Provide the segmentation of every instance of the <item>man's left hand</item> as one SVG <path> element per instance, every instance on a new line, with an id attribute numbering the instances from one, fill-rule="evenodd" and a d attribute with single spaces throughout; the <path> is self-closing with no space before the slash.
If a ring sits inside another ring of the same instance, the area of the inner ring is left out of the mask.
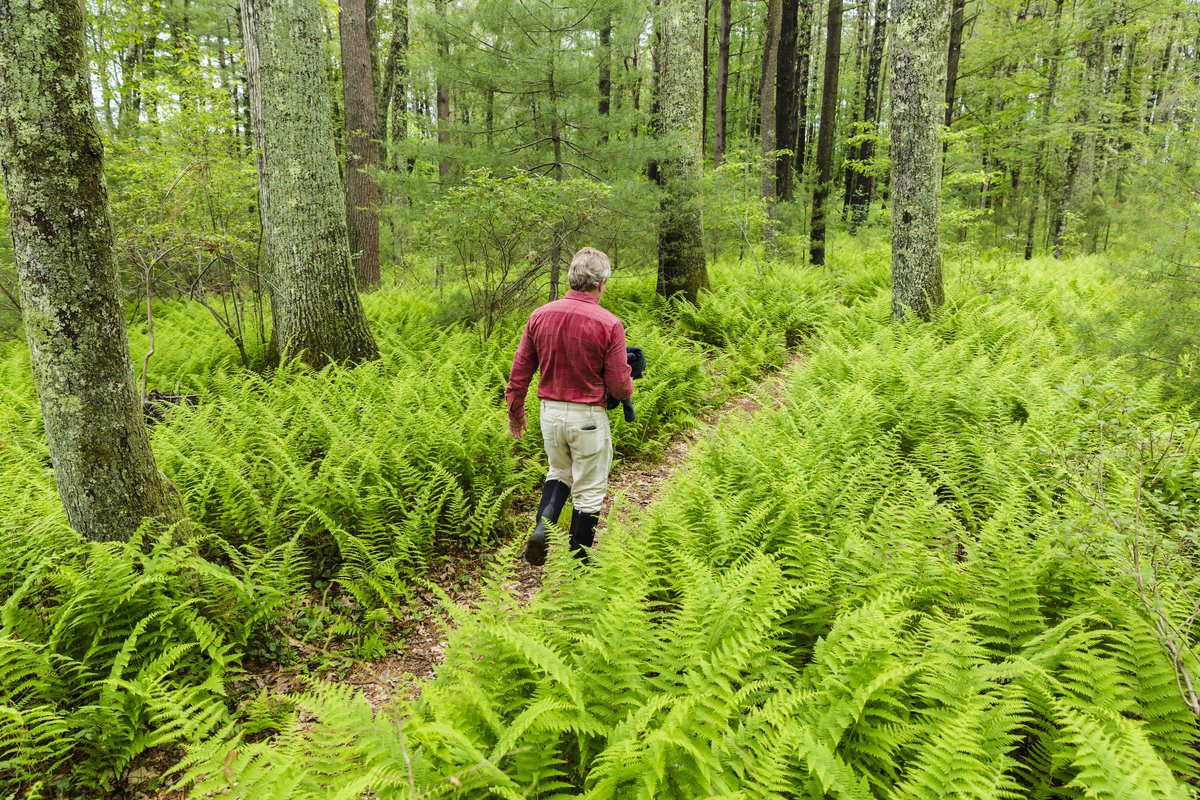
<path id="1" fill-rule="evenodd" d="M 525 419 L 515 420 L 509 418 L 509 431 L 513 438 L 517 440 L 521 439 L 526 431 L 527 427 L 527 423 Z"/>

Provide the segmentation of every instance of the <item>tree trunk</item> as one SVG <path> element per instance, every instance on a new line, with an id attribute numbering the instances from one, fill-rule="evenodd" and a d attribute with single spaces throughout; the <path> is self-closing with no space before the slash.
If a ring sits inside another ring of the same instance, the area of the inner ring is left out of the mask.
<path id="1" fill-rule="evenodd" d="M 711 0 L 704 0 L 702 51 L 702 79 L 701 150 L 702 156 L 707 145 L 708 137 L 709 78 L 710 62 L 710 14 Z"/>
<path id="2" fill-rule="evenodd" d="M 392 0 L 392 37 L 384 67 L 376 110 L 378 127 L 380 135 L 381 161 L 385 137 L 392 145 L 391 169 L 398 171 L 403 163 L 399 146 L 407 137 L 407 94 L 409 37 L 408 30 L 408 0 Z M 391 115 L 390 128 L 386 137 L 383 135 L 387 127 L 383 122 L 388 118 L 389 108 Z"/>
<path id="3" fill-rule="evenodd" d="M 436 96 L 437 112 L 437 135 L 439 155 L 439 178 L 444 183 L 449 179 L 450 165 L 447 150 L 451 142 L 450 127 L 451 122 L 449 96 L 449 81 L 445 74 L 450 54 L 450 47 L 446 16 L 446 7 L 448 0 L 434 0 L 438 15 L 437 47 L 440 62 L 437 74 Z"/>
<path id="4" fill-rule="evenodd" d="M 796 52 L 799 18 L 799 0 L 783 0 L 778 53 L 776 105 L 776 147 L 788 151 L 780 155 L 776 163 L 776 185 L 778 197 L 786 202 L 793 198 L 795 154 L 793 150 L 797 124 L 796 79 Z"/>
<path id="5" fill-rule="evenodd" d="M 863 127 L 866 118 L 860 116 L 863 111 L 864 78 L 862 64 L 867 46 L 867 40 L 869 16 L 869 0 L 860 0 L 856 12 L 854 67 L 854 94 L 848 110 L 851 114 L 851 137 Z M 847 143 L 847 155 L 844 159 L 844 169 L 842 219 L 846 221 L 849 217 L 850 202 L 858 172 L 848 163 L 851 150 Z"/>
<path id="6" fill-rule="evenodd" d="M 963 37 L 965 0 L 952 0 L 951 9 L 947 63 L 945 95 L 945 127 L 949 129 L 954 118 L 957 80 Z"/>
<path id="7" fill-rule="evenodd" d="M 831 188 L 832 162 L 836 124 L 841 43 L 842 13 L 842 0 L 829 0 L 823 85 L 822 106 L 817 149 L 817 181 L 814 192 L 810 241 L 810 260 L 815 265 L 823 265 L 825 261 L 826 220 L 829 193 Z"/>
<path id="8" fill-rule="evenodd" d="M 776 197 L 776 167 L 775 158 L 777 127 L 776 102 L 779 61 L 778 57 L 782 18 L 782 5 L 787 0 L 769 0 L 767 16 L 764 28 L 764 43 L 759 103 L 760 117 L 760 140 L 762 157 L 761 174 L 761 192 L 766 205 L 769 221 L 764 230 L 764 244 L 773 246 L 773 225 Z"/>
<path id="9" fill-rule="evenodd" d="M 794 171 L 798 179 L 803 177 L 806 163 L 808 113 L 809 105 L 808 99 L 811 68 L 811 58 L 814 0 L 801 0 L 800 22 L 798 28 L 799 41 L 797 45 L 795 91 L 796 98 Z"/>
<path id="10" fill-rule="evenodd" d="M 135 384 L 119 289 L 103 168 L 103 155 L 85 57 L 83 6 L 73 0 L 7 0 L 0 29 L 0 162 L 3 166 L 24 324 L 56 482 L 69 522 L 82 536 L 95 541 L 126 541 L 147 516 L 176 526 L 180 536 L 188 531 L 181 498 L 155 465 Z"/>
<path id="11" fill-rule="evenodd" d="M 244 18 L 256 27 L 256 37 L 245 37 L 257 45 L 256 50 L 262 107 L 260 178 L 269 281 L 272 287 L 273 331 L 272 352 L 283 360 L 298 357 L 315 369 L 332 362 L 357 362 L 377 358 L 378 352 L 357 293 L 350 263 L 345 204 L 338 178 L 338 164 L 328 101 L 330 94 L 322 38 L 321 14 L 317 0 L 248 0 Z"/>
<path id="12" fill-rule="evenodd" d="M 382 197 L 379 185 L 370 173 L 379 169 L 380 163 L 379 139 L 371 58 L 372 47 L 368 39 L 367 12 L 364 0 L 342 0 L 339 27 L 346 130 L 346 172 L 345 193 L 351 263 L 360 289 L 376 288 L 381 284 L 380 265 L 378 208 Z"/>
<path id="13" fill-rule="evenodd" d="M 612 51 L 611 40 L 613 27 L 611 21 L 606 19 L 604 25 L 599 32 L 599 68 L 598 87 L 599 95 L 598 112 L 602 118 L 601 140 L 607 143 L 609 135 L 609 119 L 612 97 L 611 67 L 612 57 Z"/>
<path id="14" fill-rule="evenodd" d="M 887 30 L 888 0 L 876 0 L 875 19 L 872 35 L 864 91 L 863 121 L 872 127 L 869 132 L 864 129 L 864 139 L 855 150 L 852 158 L 859 163 L 862 169 L 866 169 L 874 159 L 875 137 L 878 131 L 877 118 L 879 107 L 878 99 L 881 86 L 881 73 Z M 871 182 L 868 174 L 859 174 L 855 179 L 851 189 L 850 212 L 850 230 L 853 234 L 866 220 L 870 204 Z"/>
<path id="15" fill-rule="evenodd" d="M 944 302 L 941 263 L 939 221 L 941 162 L 938 135 L 943 119 L 948 23 L 945 4 L 939 0 L 895 0 L 891 62 L 891 160 L 893 315 L 899 319 L 911 313 L 928 322 L 934 309 Z"/>
<path id="16" fill-rule="evenodd" d="M 718 32 L 718 62 L 717 66 L 714 132 L 714 163 L 718 168 L 723 161 L 726 148 L 727 126 L 727 106 L 730 52 L 731 12 L 731 0 L 720 0 L 720 16 Z"/>
<path id="17" fill-rule="evenodd" d="M 661 11 L 663 38 L 660 94 L 660 172 L 663 187 L 660 211 L 657 290 L 660 295 L 670 299 L 679 294 L 692 303 L 698 302 L 700 291 L 709 285 L 703 249 L 702 211 L 699 201 L 702 166 L 700 134 L 701 120 L 701 51 L 699 39 L 701 33 L 702 0 L 663 0 Z"/>

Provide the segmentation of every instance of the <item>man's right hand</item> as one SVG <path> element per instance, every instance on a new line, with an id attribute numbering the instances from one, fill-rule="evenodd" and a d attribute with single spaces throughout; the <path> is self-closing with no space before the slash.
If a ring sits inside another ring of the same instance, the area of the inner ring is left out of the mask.
<path id="1" fill-rule="evenodd" d="M 513 438 L 517 440 L 521 439 L 526 431 L 527 427 L 527 423 L 525 419 L 515 420 L 509 418 L 509 431 Z"/>

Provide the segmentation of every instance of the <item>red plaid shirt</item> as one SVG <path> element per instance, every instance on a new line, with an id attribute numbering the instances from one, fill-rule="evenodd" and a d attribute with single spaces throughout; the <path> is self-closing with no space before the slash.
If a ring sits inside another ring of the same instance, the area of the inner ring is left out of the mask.
<path id="1" fill-rule="evenodd" d="M 588 293 L 571 290 L 562 299 L 548 303 L 535 310 L 530 317 L 515 355 L 506 394 L 509 419 L 516 423 L 525 418 L 524 401 L 534 372 L 540 367 L 541 375 L 537 394 L 539 399 L 603 405 L 605 388 L 618 400 L 630 397 L 633 391 L 632 373 L 626 357 L 626 339 L 622 323 L 616 316 L 601 307 L 595 297 Z"/>

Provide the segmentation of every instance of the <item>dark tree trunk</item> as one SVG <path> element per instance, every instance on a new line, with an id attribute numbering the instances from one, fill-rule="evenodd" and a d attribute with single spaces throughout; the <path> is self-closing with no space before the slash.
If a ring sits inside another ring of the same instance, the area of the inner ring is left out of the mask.
<path id="1" fill-rule="evenodd" d="M 608 142 L 609 132 L 609 119 L 612 96 L 611 74 L 612 52 L 611 40 L 613 27 L 611 21 L 606 20 L 599 34 L 599 72 L 598 83 L 599 97 L 598 112 L 602 118 L 601 123 L 602 127 L 601 136 L 602 141 Z"/>
<path id="2" fill-rule="evenodd" d="M 943 109 L 948 31 L 947 9 L 942 0 L 895 0 L 891 60 L 891 176 L 893 280 L 893 315 L 898 318 L 912 314 L 927 322 L 944 300 L 941 267 L 939 220 L 941 157 L 938 134 L 944 117 Z"/>
<path id="3" fill-rule="evenodd" d="M 860 130 L 866 118 L 861 116 L 863 109 L 862 103 L 863 99 L 864 78 L 862 64 L 867 46 L 867 36 L 869 29 L 869 0 L 860 0 L 856 12 L 854 67 L 854 76 L 855 82 L 853 99 L 849 107 L 852 122 L 851 129 L 852 136 Z M 854 182 L 858 173 L 848 161 L 851 153 L 850 146 L 847 147 L 844 169 L 842 218 L 847 221 Z"/>
<path id="4" fill-rule="evenodd" d="M 799 18 L 799 0 L 783 0 L 778 53 L 778 63 L 776 103 L 776 147 L 785 151 L 778 159 L 776 165 L 776 184 L 778 197 L 786 202 L 793 198 L 795 156 L 793 148 L 796 136 L 797 118 L 796 86 L 797 72 L 795 65 Z"/>
<path id="5" fill-rule="evenodd" d="M 702 157 L 700 140 L 702 81 L 699 39 L 701 32 L 702 0 L 663 0 L 661 17 L 663 30 L 662 69 L 660 88 L 661 122 L 660 140 L 662 155 L 660 167 L 663 188 L 659 226 L 657 293 L 668 299 L 680 295 L 691 303 L 698 303 L 700 291 L 708 287 L 708 279 L 703 248 L 703 231 L 700 192 Z"/>
<path id="6" fill-rule="evenodd" d="M 83 536 L 96 541 L 126 541 L 148 516 L 176 526 L 180 537 L 188 531 L 181 499 L 155 465 L 135 384 L 121 301 L 104 177 L 102 144 L 94 113 L 85 55 L 83 6 L 74 0 L 6 0 L 0 24 L 0 154 L 9 209 L 23 320 L 56 483 L 71 526 Z"/>
<path id="7" fill-rule="evenodd" d="M 719 167 L 723 161 L 726 148 L 727 126 L 727 108 L 730 50 L 731 14 L 731 0 L 720 0 L 720 16 L 718 32 L 718 58 L 716 82 L 714 149 L 714 164 Z"/>
<path id="8" fill-rule="evenodd" d="M 377 112 L 377 124 L 380 133 L 381 161 L 385 150 L 383 138 L 392 144 L 392 155 L 389 166 L 398 172 L 404 162 L 400 152 L 400 145 L 407 137 L 408 118 L 407 113 L 408 52 L 409 46 L 408 0 L 392 0 L 392 37 L 384 65 L 382 83 L 378 92 Z M 390 128 L 383 123 L 388 118 L 389 108 L 391 116 Z M 383 136 L 385 127 L 388 127 L 387 137 Z"/>
<path id="9" fill-rule="evenodd" d="M 828 198 L 831 189 L 832 167 L 836 121 L 841 44 L 842 12 L 842 0 L 829 0 L 821 116 L 818 138 L 816 167 L 817 179 L 814 193 L 810 241 L 810 259 L 813 264 L 822 266 L 825 262 L 825 245 Z"/>
<path id="10" fill-rule="evenodd" d="M 243 16 L 248 26 L 246 43 L 253 42 L 258 68 L 262 124 L 256 137 L 261 142 L 260 177 L 267 259 L 273 312 L 272 352 L 282 361 L 297 357 L 317 369 L 331 362 L 357 362 L 377 358 L 378 352 L 359 299 L 350 262 L 344 197 L 339 183 L 334 131 L 327 100 L 330 94 L 322 38 L 321 12 L 317 0 L 248 0 Z"/>
<path id="11" fill-rule="evenodd" d="M 965 0 L 952 0 L 951 7 L 948 54 L 947 59 L 945 98 L 945 118 L 944 123 L 947 129 L 951 126 L 954 116 L 957 80 L 963 37 Z"/>
<path id="12" fill-rule="evenodd" d="M 873 160 L 879 108 L 878 100 L 881 86 L 881 73 L 887 32 L 888 0 L 876 0 L 875 19 L 872 35 L 864 91 L 863 120 L 871 125 L 871 129 L 854 151 L 852 158 L 865 170 Z M 850 229 L 853 234 L 866 220 L 870 204 L 871 182 L 868 175 L 859 172 L 852 183 L 850 205 Z"/>
<path id="13" fill-rule="evenodd" d="M 359 289 L 378 288 L 381 279 L 380 270 L 378 207 L 381 199 L 380 187 L 370 172 L 379 170 L 380 158 L 374 87 L 370 55 L 372 48 L 368 38 L 366 6 L 362 0 L 341 0 L 339 32 L 340 37 L 346 130 L 346 202 L 351 259 Z"/>

